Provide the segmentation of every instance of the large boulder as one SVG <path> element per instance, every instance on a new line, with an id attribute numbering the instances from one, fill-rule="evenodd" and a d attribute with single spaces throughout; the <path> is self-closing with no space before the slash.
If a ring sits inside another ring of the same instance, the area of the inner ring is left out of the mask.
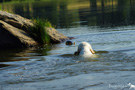
<path id="1" fill-rule="evenodd" d="M 27 19 L 15 14 L 11 14 L 3 11 L 0 11 L 0 48 L 21 47 L 26 47 L 39 45 L 38 41 L 36 41 L 29 35 L 30 29 L 34 24 L 31 20 Z M 56 29 L 52 28 L 47 28 L 47 32 L 50 38 L 52 44 L 53 43 L 59 43 L 64 41 L 68 39 L 70 39 L 66 36 L 65 36 L 57 31 Z"/>
<path id="2" fill-rule="evenodd" d="M 14 27 L 18 28 L 22 30 L 27 31 L 29 30 L 32 25 L 33 27 L 33 22 L 30 20 L 15 14 L 8 13 L 4 11 L 0 11 L 0 20 L 1 20 L 13 26 Z"/>
<path id="3" fill-rule="evenodd" d="M 29 34 L 22 30 L 12 26 L 9 24 L 5 22 L 0 20 L 0 48 L 5 49 L 6 48 L 21 47 L 26 47 L 38 45 L 38 43 L 33 39 L 29 36 Z"/>
<path id="4" fill-rule="evenodd" d="M 59 43 L 64 41 L 71 38 L 68 38 L 70 37 L 65 36 L 61 33 L 56 30 L 57 29 L 51 28 L 46 28 L 46 32 L 47 32 L 50 38 L 50 42 L 53 43 Z"/>

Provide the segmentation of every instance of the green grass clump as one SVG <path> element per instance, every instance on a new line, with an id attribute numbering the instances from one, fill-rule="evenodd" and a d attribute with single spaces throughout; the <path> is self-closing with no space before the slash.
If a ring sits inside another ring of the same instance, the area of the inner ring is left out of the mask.
<path id="1" fill-rule="evenodd" d="M 31 29 L 30 33 L 33 38 L 38 42 L 41 44 L 49 44 L 50 43 L 50 39 L 46 31 L 46 28 L 44 27 L 48 27 L 52 28 L 52 26 L 50 22 L 46 20 L 40 19 L 34 19 L 36 20 L 32 20 L 34 21 L 34 25 Z"/>

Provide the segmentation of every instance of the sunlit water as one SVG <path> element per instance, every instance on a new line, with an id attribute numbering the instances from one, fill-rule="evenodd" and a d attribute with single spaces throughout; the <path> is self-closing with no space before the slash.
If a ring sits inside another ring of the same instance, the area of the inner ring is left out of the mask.
<path id="1" fill-rule="evenodd" d="M 86 20 L 72 22 L 71 26 L 69 25 L 66 29 L 66 25 L 62 28 L 59 24 L 57 30 L 67 36 L 76 37 L 71 41 L 76 43 L 75 45 L 67 46 L 64 42 L 59 44 L 48 46 L 34 48 L 22 49 L 17 49 L 5 50 L 0 52 L 0 90 L 128 90 L 130 87 L 128 83 L 135 85 L 135 77 L 134 79 L 135 71 L 135 25 L 124 25 L 104 27 L 104 25 L 88 25 Z M 89 58 L 84 58 L 77 56 L 72 55 L 76 52 L 78 44 L 85 41 L 91 44 L 96 53 L 93 57 Z M 80 24 L 76 26 L 76 23 L 83 23 L 83 25 Z M 84 11 L 88 11 L 85 8 Z"/>

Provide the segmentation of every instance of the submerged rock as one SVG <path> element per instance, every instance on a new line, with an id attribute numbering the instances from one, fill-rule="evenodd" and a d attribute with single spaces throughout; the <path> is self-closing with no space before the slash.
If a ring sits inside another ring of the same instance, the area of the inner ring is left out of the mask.
<path id="1" fill-rule="evenodd" d="M 0 50 L 1 48 L 5 48 L 22 47 L 26 47 L 39 45 L 40 44 L 36 41 L 29 35 L 30 29 L 34 24 L 31 20 L 27 19 L 15 14 L 11 14 L 3 11 L 0 11 Z M 56 30 L 57 29 L 51 28 L 45 28 L 47 29 L 46 33 L 47 32 L 49 36 L 52 44 L 55 43 L 59 43 L 64 41 L 68 39 L 70 39 L 66 36 L 65 36 L 61 33 Z"/>

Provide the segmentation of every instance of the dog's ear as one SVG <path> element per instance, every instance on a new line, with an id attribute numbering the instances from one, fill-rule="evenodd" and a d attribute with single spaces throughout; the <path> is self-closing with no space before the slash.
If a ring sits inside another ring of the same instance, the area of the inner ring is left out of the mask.
<path id="1" fill-rule="evenodd" d="M 77 51 L 73 54 L 75 55 L 79 55 L 79 53 Z"/>
<path id="2" fill-rule="evenodd" d="M 95 54 L 95 51 L 92 49 L 89 50 L 93 53 L 91 54 Z"/>
<path id="3" fill-rule="evenodd" d="M 80 48 L 78 46 L 78 50 L 73 54 L 75 55 L 79 55 L 80 53 Z"/>

